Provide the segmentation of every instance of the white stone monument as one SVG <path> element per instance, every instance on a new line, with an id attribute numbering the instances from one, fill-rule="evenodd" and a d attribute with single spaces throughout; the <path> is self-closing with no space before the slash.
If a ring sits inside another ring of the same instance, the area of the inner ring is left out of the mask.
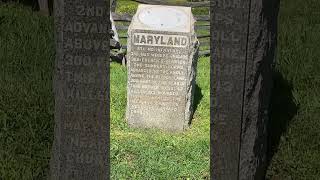
<path id="1" fill-rule="evenodd" d="M 127 50 L 128 66 L 127 120 L 130 127 L 149 128 L 158 128 L 170 131 L 181 131 L 187 128 L 193 113 L 193 97 L 195 86 L 196 67 L 199 47 L 199 42 L 195 34 L 194 25 L 195 21 L 190 7 L 167 6 L 151 5 L 139 5 L 137 12 L 133 18 L 128 30 L 128 52 Z"/>

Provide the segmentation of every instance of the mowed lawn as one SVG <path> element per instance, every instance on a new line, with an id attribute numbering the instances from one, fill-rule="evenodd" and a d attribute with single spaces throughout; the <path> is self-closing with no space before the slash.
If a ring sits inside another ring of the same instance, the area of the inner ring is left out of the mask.
<path id="1" fill-rule="evenodd" d="M 53 21 L 52 17 L 43 17 L 31 11 L 29 7 L 0 4 L 0 179 L 45 179 L 48 171 L 53 136 L 54 116 L 54 99 L 52 89 L 52 79 L 54 63 L 54 55 Z M 320 179 L 320 173 L 320 96 L 319 92 L 320 84 L 320 17 L 320 2 L 316 0 L 282 0 L 279 19 L 279 33 L 277 73 L 275 75 L 275 91 L 273 97 L 270 131 L 273 150 L 270 154 L 270 163 L 266 176 L 271 179 Z M 111 153 L 111 174 L 113 179 L 202 179 L 209 176 L 209 93 L 209 69 L 210 63 L 208 57 L 201 57 L 198 62 L 196 103 L 197 107 L 191 128 L 183 134 L 169 134 L 154 130 L 137 130 L 129 129 L 124 119 L 126 104 L 126 68 L 116 63 L 111 63 Z M 120 4 L 120 10 L 129 7 Z"/>
<path id="2" fill-rule="evenodd" d="M 272 141 L 271 145 L 273 149 L 269 155 L 271 159 L 266 176 L 271 179 L 288 180 L 286 179 L 298 180 L 302 179 L 309 180 L 320 180 L 320 77 L 320 0 L 281 0 L 280 8 L 278 34 L 277 73 L 275 73 L 275 84 L 272 102 L 270 126 L 269 131 Z"/>

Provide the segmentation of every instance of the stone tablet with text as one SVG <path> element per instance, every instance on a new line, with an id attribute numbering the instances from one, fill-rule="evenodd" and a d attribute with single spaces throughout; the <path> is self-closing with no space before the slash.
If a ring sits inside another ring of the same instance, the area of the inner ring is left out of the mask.
<path id="1" fill-rule="evenodd" d="M 65 0 L 58 0 L 54 2 L 55 42 L 56 47 L 54 77 L 55 111 L 54 117 L 55 121 L 54 139 L 52 147 L 52 154 L 50 168 L 50 180 L 105 180 L 109 179 L 109 119 L 109 30 L 109 11 L 107 2 L 103 0 L 88 1 L 84 0 L 67 1 Z"/>
<path id="2" fill-rule="evenodd" d="M 193 96 L 195 88 L 196 67 L 199 47 L 199 42 L 195 34 L 194 27 L 195 21 L 190 7 L 147 5 L 139 5 L 137 12 L 133 18 L 128 31 L 128 49 L 127 53 L 128 63 L 127 112 L 127 120 L 130 127 L 147 128 L 155 128 L 170 131 L 181 131 L 187 128 L 192 118 L 193 110 Z"/>

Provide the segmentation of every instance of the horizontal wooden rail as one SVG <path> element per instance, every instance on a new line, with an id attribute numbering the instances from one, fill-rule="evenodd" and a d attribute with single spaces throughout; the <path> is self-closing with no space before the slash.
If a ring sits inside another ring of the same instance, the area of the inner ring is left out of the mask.
<path id="1" fill-rule="evenodd" d="M 207 26 L 195 25 L 195 30 L 210 30 L 210 26 Z M 130 26 L 120 25 L 116 25 L 116 29 L 119 30 L 128 30 L 128 27 Z"/>
<path id="2" fill-rule="evenodd" d="M 210 41 L 205 41 L 201 42 L 200 40 L 200 45 L 201 47 L 206 46 L 210 46 L 211 42 L 210 44 Z"/>
<path id="3" fill-rule="evenodd" d="M 167 2 L 163 0 L 133 0 L 133 1 L 146 4 L 157 5 L 163 5 L 176 6 L 180 6 L 197 7 L 210 7 L 210 1 L 198 2 Z"/>
<path id="4" fill-rule="evenodd" d="M 194 20 L 199 21 L 210 21 L 210 16 L 208 15 L 197 15 L 193 17 L 196 19 Z"/>
<path id="5" fill-rule="evenodd" d="M 209 32 L 210 28 L 210 25 L 206 26 L 199 25 L 195 25 L 195 30 L 208 30 Z"/>
<path id="6" fill-rule="evenodd" d="M 122 14 L 112 13 L 112 17 L 114 21 L 123 21 L 130 22 L 132 19 L 132 15 L 128 14 Z"/>
<path id="7" fill-rule="evenodd" d="M 121 21 L 130 22 L 132 19 L 132 15 L 128 14 L 122 14 L 112 13 L 112 18 L 113 16 L 114 21 Z M 208 15 L 199 15 L 195 16 L 196 21 L 210 21 L 210 16 Z"/>
<path id="8" fill-rule="evenodd" d="M 200 39 L 203 38 L 208 38 L 212 36 L 209 35 L 199 35 L 196 37 Z"/>
<path id="9" fill-rule="evenodd" d="M 210 54 L 210 50 L 205 50 L 203 51 L 199 51 L 199 56 L 209 56 Z"/>
<path id="10" fill-rule="evenodd" d="M 128 30 L 128 26 L 118 25 L 116 25 L 116 30 Z"/>

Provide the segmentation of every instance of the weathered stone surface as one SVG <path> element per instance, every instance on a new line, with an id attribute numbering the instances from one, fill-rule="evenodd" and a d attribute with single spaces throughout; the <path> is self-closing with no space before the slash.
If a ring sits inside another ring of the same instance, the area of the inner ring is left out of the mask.
<path id="1" fill-rule="evenodd" d="M 193 95 L 195 87 L 195 82 L 197 58 L 199 43 L 195 35 L 194 28 L 194 19 L 190 8 L 184 7 L 161 6 L 149 5 L 139 5 L 136 15 L 134 16 L 128 31 L 128 79 L 127 108 L 127 120 L 130 127 L 151 128 L 158 128 L 170 131 L 181 131 L 187 128 L 193 113 Z"/>
<path id="2" fill-rule="evenodd" d="M 231 180 L 264 179 L 266 164 L 266 149 L 267 137 L 266 126 L 268 114 L 267 112 L 272 84 L 272 66 L 274 59 L 275 44 L 276 36 L 277 4 L 275 0 L 270 1 L 262 0 L 254 1 L 234 0 L 230 1 L 216 0 L 211 3 L 211 31 L 213 35 L 211 41 L 212 52 L 211 81 L 211 128 L 212 132 L 211 143 L 211 149 L 212 157 L 211 161 L 212 179 Z"/>
<path id="3" fill-rule="evenodd" d="M 271 92 L 273 84 L 272 78 L 273 68 L 275 61 L 275 57 L 277 34 L 277 17 L 279 9 L 279 0 L 261 0 L 257 1 L 252 1 L 250 5 L 250 24 L 248 32 L 247 59 L 245 82 L 246 86 L 244 90 L 244 101 L 242 126 L 239 171 L 239 180 L 256 179 L 265 179 L 265 174 L 267 166 L 267 125 L 269 117 L 269 113 L 268 111 L 270 102 Z"/>
<path id="4" fill-rule="evenodd" d="M 211 139 L 211 149 L 212 157 L 211 161 L 212 179 L 231 180 L 236 180 L 238 177 L 238 171 L 241 125 L 243 89 L 244 87 L 244 79 L 246 52 L 247 24 L 248 11 L 243 7 L 247 7 L 248 2 L 243 1 L 239 4 L 227 3 L 223 3 L 227 1 L 216 1 L 212 4 L 211 13 L 211 31 L 213 36 L 211 36 L 211 88 L 213 88 L 211 96 L 211 121 L 211 130 L 213 131 Z"/>
<path id="5" fill-rule="evenodd" d="M 55 126 L 50 169 L 50 179 L 57 180 L 69 180 L 73 179 L 80 180 L 82 179 L 103 180 L 109 179 L 109 160 L 108 156 L 109 152 L 109 93 L 109 65 L 108 61 L 109 53 L 109 11 L 107 2 L 103 0 L 90 1 L 82 0 L 71 1 L 57 0 L 55 3 L 55 21 L 56 55 L 54 81 L 55 107 Z"/>

